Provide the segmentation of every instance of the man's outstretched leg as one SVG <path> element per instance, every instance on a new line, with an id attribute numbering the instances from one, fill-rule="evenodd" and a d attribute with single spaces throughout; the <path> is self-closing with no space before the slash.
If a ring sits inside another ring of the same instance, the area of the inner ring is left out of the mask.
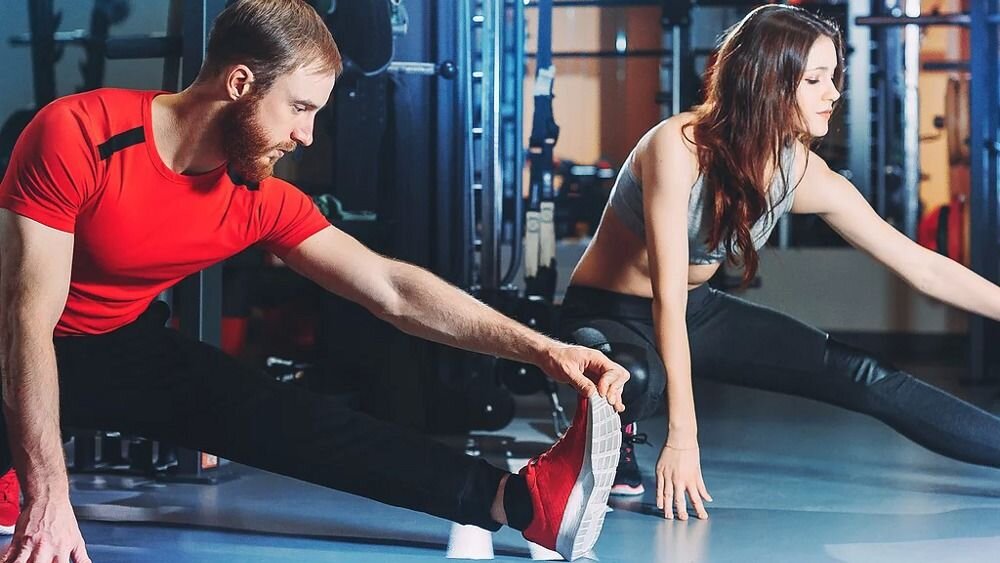
<path id="1" fill-rule="evenodd" d="M 164 327 L 140 324 L 108 335 L 57 340 L 63 421 L 68 426 L 108 428 L 134 433 L 222 456 L 236 462 L 458 522 L 496 531 L 505 522 L 522 531 L 526 538 L 572 559 L 586 553 L 597 540 L 617 459 L 620 420 L 604 398 L 583 399 L 571 429 L 551 450 L 532 460 L 519 476 L 510 474 L 420 434 L 340 406 L 329 397 L 277 382 L 206 345 L 186 338 Z"/>

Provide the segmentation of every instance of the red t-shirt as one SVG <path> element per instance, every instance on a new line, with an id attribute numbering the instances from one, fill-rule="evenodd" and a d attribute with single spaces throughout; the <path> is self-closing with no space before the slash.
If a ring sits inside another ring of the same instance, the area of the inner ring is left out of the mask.
<path id="1" fill-rule="evenodd" d="M 58 336 L 106 333 L 134 321 L 157 295 L 187 276 L 234 255 L 258 242 L 280 257 L 329 224 L 307 196 L 287 182 L 273 178 L 249 186 L 235 183 L 225 166 L 198 176 L 185 176 L 168 169 L 157 153 L 151 127 L 151 101 L 158 92 L 103 89 L 58 99 L 42 109 L 20 136 L 0 188 L 0 207 L 53 228 L 75 234 L 71 281 L 66 306 L 54 332 Z"/>

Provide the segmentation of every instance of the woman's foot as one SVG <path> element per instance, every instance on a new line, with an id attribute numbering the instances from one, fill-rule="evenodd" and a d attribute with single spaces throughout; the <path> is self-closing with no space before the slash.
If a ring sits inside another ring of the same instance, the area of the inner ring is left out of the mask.
<path id="1" fill-rule="evenodd" d="M 635 444 L 648 444 L 647 435 L 638 433 L 636 423 L 631 423 L 621 428 L 622 440 L 619 460 L 613 486 L 611 490 L 611 495 L 626 496 L 633 496 L 642 495 L 645 490 L 643 485 L 641 472 L 638 465 L 635 453 Z"/>

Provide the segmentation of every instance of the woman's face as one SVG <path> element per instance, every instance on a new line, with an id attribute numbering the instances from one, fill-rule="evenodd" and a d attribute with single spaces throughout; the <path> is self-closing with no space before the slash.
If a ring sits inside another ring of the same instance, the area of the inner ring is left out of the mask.
<path id="1" fill-rule="evenodd" d="M 820 36 L 813 45 L 809 53 L 805 71 L 796 91 L 797 102 L 804 121 L 803 127 L 812 137 L 821 137 L 827 134 L 834 103 L 841 96 L 833 80 L 838 61 L 836 48 L 832 40 L 825 36 Z"/>

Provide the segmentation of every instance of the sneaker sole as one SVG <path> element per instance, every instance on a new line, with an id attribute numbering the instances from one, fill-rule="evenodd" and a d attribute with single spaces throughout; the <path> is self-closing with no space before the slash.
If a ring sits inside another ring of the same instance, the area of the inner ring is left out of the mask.
<path id="1" fill-rule="evenodd" d="M 588 421 L 587 432 L 588 440 L 581 469 L 570 495 L 556 541 L 556 551 L 566 559 L 572 561 L 590 552 L 599 537 L 605 517 L 608 498 L 616 472 L 621 444 L 621 419 L 606 400 L 595 394 L 588 398 Z"/>
<path id="2" fill-rule="evenodd" d="M 645 490 L 643 484 L 635 487 L 629 485 L 619 484 L 612 487 L 610 494 L 616 496 L 638 496 L 644 494 Z"/>

